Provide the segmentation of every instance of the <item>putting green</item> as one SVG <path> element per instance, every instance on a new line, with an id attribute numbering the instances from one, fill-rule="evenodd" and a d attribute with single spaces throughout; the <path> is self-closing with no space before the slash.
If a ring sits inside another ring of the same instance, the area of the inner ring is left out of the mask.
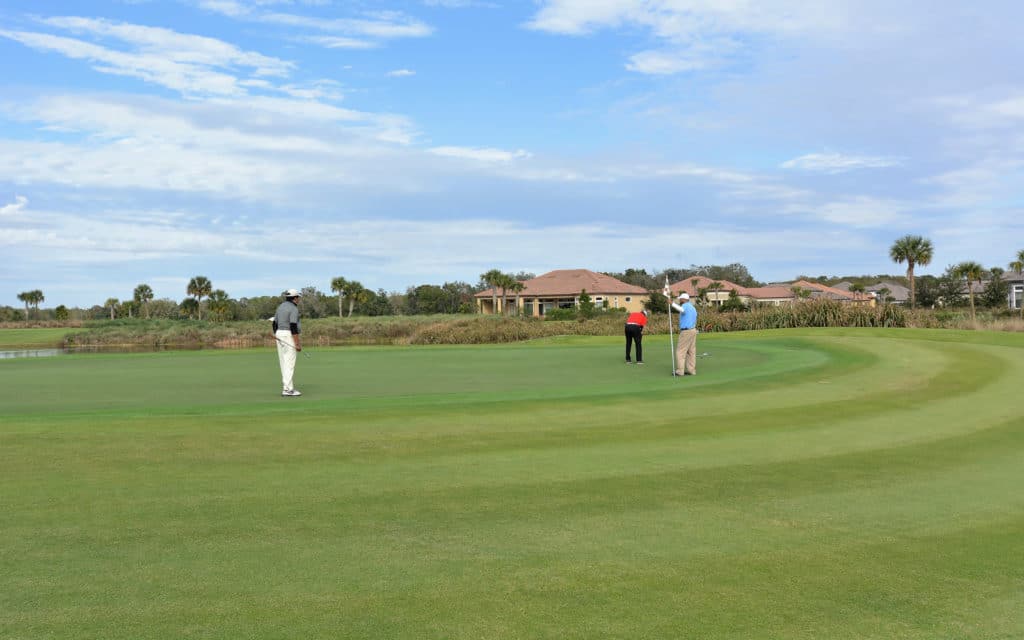
<path id="1" fill-rule="evenodd" d="M 1003 638 L 1024 636 L 1024 415 L 1019 395 L 1024 375 L 1024 335 L 969 332 L 892 330 L 804 330 L 700 336 L 698 377 L 672 378 L 667 337 L 645 338 L 645 366 L 623 364 L 622 339 L 569 338 L 503 346 L 315 349 L 299 359 L 296 380 L 303 398 L 280 398 L 276 356 L 271 350 L 82 355 L 0 361 L 0 536 L 0 637 L 705 638 Z"/>

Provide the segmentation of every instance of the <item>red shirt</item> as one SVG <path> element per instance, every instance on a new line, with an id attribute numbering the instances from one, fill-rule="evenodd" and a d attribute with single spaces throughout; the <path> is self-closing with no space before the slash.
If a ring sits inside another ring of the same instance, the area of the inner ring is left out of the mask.
<path id="1" fill-rule="evenodd" d="M 641 312 L 634 312 L 629 315 L 627 320 L 627 324 L 636 324 L 641 326 L 645 326 L 647 322 L 647 317 Z"/>

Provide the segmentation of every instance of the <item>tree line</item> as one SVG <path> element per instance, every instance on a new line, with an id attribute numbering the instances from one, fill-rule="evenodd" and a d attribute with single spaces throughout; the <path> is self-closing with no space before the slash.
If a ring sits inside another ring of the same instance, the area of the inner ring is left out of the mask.
<path id="1" fill-rule="evenodd" d="M 502 309 L 508 309 L 507 300 L 523 291 L 523 282 L 536 276 L 530 272 L 505 273 L 496 268 L 481 274 L 476 285 L 460 281 L 409 286 L 404 293 L 368 289 L 358 281 L 339 276 L 330 280 L 331 296 L 310 285 L 303 288 L 303 316 L 313 318 L 359 314 L 369 316 L 476 313 L 475 294 L 486 289 L 492 289 L 492 308 L 497 308 L 497 299 L 502 298 Z M 169 298 L 156 299 L 152 287 L 144 283 L 137 285 L 129 299 L 108 298 L 103 304 L 86 309 L 68 309 L 63 304 L 51 310 L 39 310 L 46 297 L 39 289 L 18 293 L 17 298 L 25 304 L 24 314 L 10 307 L 0 307 L 0 321 L 41 319 L 68 320 L 74 315 L 77 319 L 126 318 L 205 319 L 215 321 L 263 319 L 272 315 L 281 299 L 279 295 L 235 299 L 222 289 L 215 289 L 209 277 L 198 275 L 190 279 L 186 287 L 186 297 L 179 302 Z M 915 268 L 930 265 L 934 252 L 932 241 L 918 235 L 907 235 L 896 240 L 890 248 L 889 257 L 897 264 L 906 264 L 906 275 L 797 277 L 829 285 L 846 279 L 853 282 L 852 290 L 861 290 L 869 281 L 894 280 L 908 284 L 911 306 L 936 307 L 970 306 L 972 318 L 977 307 L 1006 308 L 1010 285 L 1001 277 L 1009 271 L 1024 279 L 1024 250 L 1019 251 L 1006 267 L 985 268 L 979 262 L 967 261 L 948 266 L 941 276 L 916 276 Z M 658 294 L 666 282 L 676 282 L 697 276 L 709 277 L 713 286 L 719 281 L 728 281 L 744 287 L 762 286 L 741 263 L 725 265 L 691 265 L 687 268 L 668 268 L 649 272 L 643 268 L 629 268 L 622 272 L 604 272 L 612 277 Z M 652 311 L 664 311 L 663 296 L 652 295 L 649 305 Z M 744 308 L 734 295 L 724 306 L 724 310 Z"/>

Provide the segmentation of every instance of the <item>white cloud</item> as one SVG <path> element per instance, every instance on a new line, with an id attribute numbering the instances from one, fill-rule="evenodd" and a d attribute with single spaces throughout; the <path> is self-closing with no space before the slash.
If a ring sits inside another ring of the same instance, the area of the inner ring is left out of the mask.
<path id="1" fill-rule="evenodd" d="M 1011 98 L 999 101 L 989 106 L 989 110 L 993 113 L 1003 117 L 1015 119 L 1024 119 L 1024 96 L 1016 96 Z"/>
<path id="2" fill-rule="evenodd" d="M 847 155 L 836 153 L 811 153 L 783 162 L 780 166 L 787 169 L 794 169 L 831 174 L 836 174 L 861 169 L 885 168 L 900 165 L 901 161 L 895 158 L 874 156 Z"/>
<path id="3" fill-rule="evenodd" d="M 390 77 L 407 77 L 416 75 L 416 72 L 408 69 L 399 69 L 390 71 L 386 74 Z"/>
<path id="4" fill-rule="evenodd" d="M 372 49 L 378 47 L 378 43 L 367 40 L 348 37 L 336 36 L 309 36 L 302 39 L 305 41 L 320 45 L 329 49 Z"/>
<path id="5" fill-rule="evenodd" d="M 529 28 L 556 34 L 580 36 L 604 29 L 641 29 L 666 46 L 633 54 L 626 68 L 640 73 L 663 75 L 703 69 L 721 64 L 742 49 L 738 42 L 760 36 L 790 36 L 798 34 L 815 37 L 825 37 L 835 31 L 852 29 L 845 24 L 849 16 L 840 3 L 808 3 L 797 0 L 725 0 L 713 2 L 706 0 L 542 0 L 539 12 L 525 25 Z"/>
<path id="6" fill-rule="evenodd" d="M 302 184 L 338 185 L 377 181 L 375 158 L 384 165 L 399 145 L 407 145 L 415 134 L 402 116 L 356 112 L 308 100 L 261 97 L 180 103 L 157 99 L 134 99 L 112 96 L 54 96 L 30 102 L 0 103 L 0 111 L 14 120 L 41 125 L 52 132 L 75 134 L 66 142 L 5 140 L 0 146 L 0 174 L 14 176 L 18 184 L 53 184 L 105 190 L 117 188 L 167 190 L 251 199 L 270 197 L 288 199 L 288 190 Z"/>
<path id="7" fill-rule="evenodd" d="M 22 210 L 28 203 L 28 199 L 20 195 L 16 195 L 14 203 L 4 205 L 0 206 L 0 217 L 5 216 L 12 216 Z"/>
<path id="8" fill-rule="evenodd" d="M 114 24 L 101 21 L 73 18 L 48 19 L 48 24 L 99 35 L 111 36 L 136 47 L 134 51 L 119 51 L 77 39 L 36 32 L 14 31 L 0 31 L 0 37 L 6 37 L 38 50 L 57 52 L 70 58 L 90 60 L 97 72 L 137 78 L 175 90 L 187 95 L 244 95 L 246 91 L 238 77 L 225 71 L 248 66 L 256 76 L 283 76 L 292 67 L 291 63 L 244 51 L 215 39 L 184 35 L 164 29 Z"/>
<path id="9" fill-rule="evenodd" d="M 510 162 L 514 160 L 532 157 L 530 153 L 522 149 L 511 151 L 489 148 L 475 148 L 452 146 L 440 146 L 428 149 L 429 153 L 440 156 L 455 158 L 466 159 L 483 162 Z"/>
<path id="10" fill-rule="evenodd" d="M 791 207 L 789 211 L 806 213 L 816 219 L 855 228 L 880 227 L 897 223 L 911 208 L 905 203 L 892 200 L 880 199 L 867 196 L 857 196 L 849 198 L 830 202 L 810 208 L 798 207 Z"/>

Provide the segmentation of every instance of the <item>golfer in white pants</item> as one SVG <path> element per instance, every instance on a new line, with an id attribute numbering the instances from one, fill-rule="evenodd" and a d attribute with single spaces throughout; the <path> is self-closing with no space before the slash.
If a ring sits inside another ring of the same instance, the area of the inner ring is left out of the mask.
<path id="1" fill-rule="evenodd" d="M 289 289 L 284 292 L 285 301 L 280 304 L 273 319 L 273 332 L 277 346 L 283 387 L 282 396 L 301 396 L 301 392 L 294 388 L 293 379 L 297 353 L 302 350 L 300 335 L 299 313 L 298 304 L 301 299 L 301 293 L 295 289 Z"/>

